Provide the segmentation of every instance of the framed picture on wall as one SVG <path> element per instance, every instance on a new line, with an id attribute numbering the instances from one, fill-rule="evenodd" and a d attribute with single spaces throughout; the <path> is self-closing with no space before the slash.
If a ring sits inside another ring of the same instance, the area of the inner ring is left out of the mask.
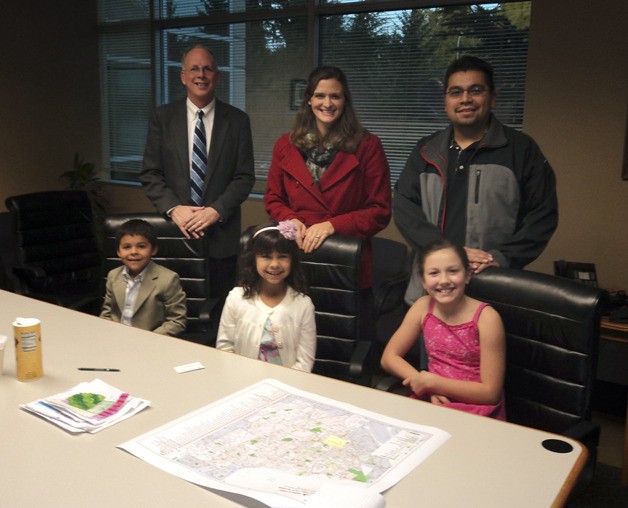
<path id="1" fill-rule="evenodd" d="M 624 180 L 628 180 L 628 113 L 627 111 L 626 122 L 625 142 L 624 149 L 623 166 L 622 173 L 622 177 Z"/>
<path id="2" fill-rule="evenodd" d="M 290 94 L 290 110 L 298 110 L 303 100 L 307 83 L 305 79 L 295 79 L 291 81 Z"/>

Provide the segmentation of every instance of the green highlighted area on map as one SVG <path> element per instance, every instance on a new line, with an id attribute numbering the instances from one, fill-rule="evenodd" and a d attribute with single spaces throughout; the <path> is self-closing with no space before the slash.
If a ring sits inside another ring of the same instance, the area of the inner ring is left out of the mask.
<path id="1" fill-rule="evenodd" d="M 348 471 L 356 476 L 353 479 L 353 481 L 363 482 L 365 483 L 369 480 L 369 476 L 358 470 L 354 468 L 352 468 L 348 469 Z"/>

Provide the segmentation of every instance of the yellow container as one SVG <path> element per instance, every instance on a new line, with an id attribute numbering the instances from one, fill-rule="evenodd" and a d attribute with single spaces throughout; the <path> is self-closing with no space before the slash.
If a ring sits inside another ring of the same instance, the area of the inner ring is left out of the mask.
<path id="1" fill-rule="evenodd" d="M 43 376 L 42 353 L 41 328 L 41 323 L 39 319 L 33 318 L 18 318 L 13 322 L 14 330 L 17 370 L 17 379 L 20 381 L 29 381 L 37 379 Z"/>

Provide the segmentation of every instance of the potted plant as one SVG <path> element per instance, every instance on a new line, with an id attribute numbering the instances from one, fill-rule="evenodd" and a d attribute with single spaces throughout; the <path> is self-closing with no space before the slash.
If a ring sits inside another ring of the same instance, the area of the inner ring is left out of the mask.
<path id="1" fill-rule="evenodd" d="M 100 185 L 100 179 L 96 174 L 95 164 L 82 160 L 77 151 L 74 155 L 73 165 L 73 169 L 60 175 L 59 180 L 67 182 L 67 189 L 72 190 L 82 190 L 86 191 L 91 203 L 93 221 L 98 239 L 102 238 L 102 229 L 106 212 L 107 199 L 102 195 L 102 189 Z"/>

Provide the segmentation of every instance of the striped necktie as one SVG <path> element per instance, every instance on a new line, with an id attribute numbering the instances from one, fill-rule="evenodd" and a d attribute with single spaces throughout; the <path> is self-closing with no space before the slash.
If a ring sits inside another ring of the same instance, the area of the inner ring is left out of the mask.
<path id="1" fill-rule="evenodd" d="M 198 119 L 195 126 L 194 134 L 191 173 L 191 194 L 192 200 L 196 205 L 200 206 L 202 202 L 203 189 L 204 181 L 207 169 L 207 149 L 205 129 L 203 121 L 203 110 L 198 110 Z"/>

